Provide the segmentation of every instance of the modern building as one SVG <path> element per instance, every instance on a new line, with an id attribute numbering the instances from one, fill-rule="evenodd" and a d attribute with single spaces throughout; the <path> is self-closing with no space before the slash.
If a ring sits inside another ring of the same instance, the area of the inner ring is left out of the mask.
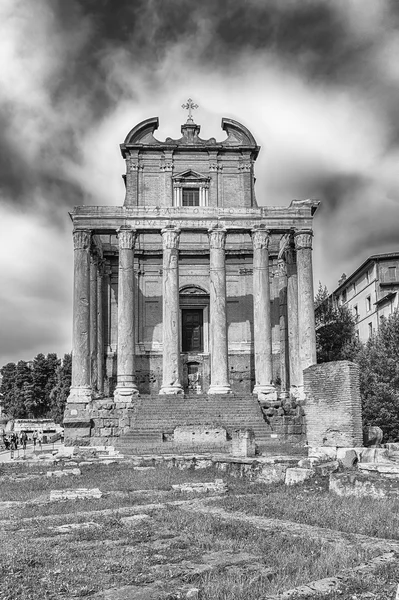
<path id="1" fill-rule="evenodd" d="M 372 255 L 366 260 L 348 277 L 341 279 L 339 286 L 332 293 L 333 299 L 337 304 L 347 306 L 356 318 L 356 330 L 360 341 L 365 342 L 378 330 L 381 318 L 390 316 L 399 306 L 398 298 L 399 286 L 399 252 Z"/>
<path id="2" fill-rule="evenodd" d="M 117 423 L 115 415 L 134 408 L 135 417 L 146 409 L 165 413 L 175 401 L 174 420 L 179 423 L 180 408 L 191 406 L 191 421 L 197 424 L 200 417 L 194 415 L 203 394 L 207 397 L 201 416 L 202 422 L 214 422 L 217 414 L 228 430 L 233 418 L 235 396 L 239 407 L 253 405 L 258 395 L 283 403 L 290 393 L 300 394 L 303 384 L 302 369 L 316 362 L 312 270 L 312 221 L 319 202 L 310 200 L 293 200 L 288 207 L 259 207 L 256 200 L 254 166 L 260 149 L 250 131 L 240 123 L 224 118 L 221 125 L 227 136 L 221 141 L 200 139 L 200 126 L 194 123 L 191 113 L 193 105 L 188 101 L 189 118 L 181 128 L 182 138 L 160 141 L 154 135 L 159 119 L 151 118 L 136 125 L 128 134 L 120 149 L 126 164 L 125 184 L 126 194 L 123 206 L 79 206 L 72 211 L 74 247 L 74 309 L 72 371 L 72 384 L 65 414 L 65 425 L 79 437 L 90 428 L 95 437 L 118 435 L 129 430 L 133 417 Z M 229 395 L 230 416 L 216 411 L 224 395 Z M 102 417 L 104 403 L 113 411 L 113 419 Z"/>

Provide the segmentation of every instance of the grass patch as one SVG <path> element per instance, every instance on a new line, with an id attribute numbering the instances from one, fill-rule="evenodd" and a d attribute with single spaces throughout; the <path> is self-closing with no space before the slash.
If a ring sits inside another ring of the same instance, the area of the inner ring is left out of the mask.
<path id="1" fill-rule="evenodd" d="M 216 504 L 227 510 L 244 512 L 252 515 L 291 521 L 333 529 L 348 533 L 364 534 L 368 536 L 392 539 L 399 539 L 399 500 L 389 499 L 383 500 L 368 498 L 340 497 L 319 489 L 315 490 L 311 483 L 307 486 L 268 485 L 265 493 L 256 497 L 248 496 L 239 498 L 232 496 L 216 501 Z"/>

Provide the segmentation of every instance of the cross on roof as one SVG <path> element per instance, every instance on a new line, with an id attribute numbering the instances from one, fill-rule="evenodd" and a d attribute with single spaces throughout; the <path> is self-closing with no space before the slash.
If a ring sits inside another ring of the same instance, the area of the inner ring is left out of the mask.
<path id="1" fill-rule="evenodd" d="M 182 108 L 188 110 L 188 116 L 187 123 L 191 123 L 195 122 L 193 120 L 191 111 L 198 108 L 199 106 L 196 104 L 194 104 L 191 98 L 189 98 L 186 104 L 182 104 Z"/>

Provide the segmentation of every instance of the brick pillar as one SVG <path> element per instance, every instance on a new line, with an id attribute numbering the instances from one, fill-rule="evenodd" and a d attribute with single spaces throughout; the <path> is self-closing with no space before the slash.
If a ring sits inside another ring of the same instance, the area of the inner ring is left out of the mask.
<path id="1" fill-rule="evenodd" d="M 272 360 L 271 306 L 270 295 L 269 264 L 269 259 L 268 248 L 270 236 L 270 232 L 262 228 L 255 228 L 252 230 L 253 252 L 253 296 L 254 318 L 254 343 L 255 365 L 255 385 L 252 393 L 275 394 L 275 388 L 272 382 L 273 377 Z"/>
<path id="2" fill-rule="evenodd" d="M 115 401 L 119 403 L 131 403 L 134 396 L 138 395 L 138 390 L 135 380 L 135 339 L 134 316 L 134 248 L 136 232 L 127 227 L 123 227 L 118 230 L 119 253 L 118 296 L 118 331 L 117 354 L 117 385 L 114 394 Z"/>
<path id="3" fill-rule="evenodd" d="M 92 391 L 90 379 L 90 349 L 89 342 L 90 320 L 90 262 L 89 251 L 91 239 L 91 232 L 86 230 L 78 230 L 73 232 L 74 250 L 74 285 L 73 308 L 72 366 L 72 382 L 68 399 L 68 404 L 87 403 L 92 399 Z"/>
<path id="4" fill-rule="evenodd" d="M 183 389 L 181 381 L 180 338 L 179 334 L 180 326 L 179 301 L 179 279 L 178 250 L 180 234 L 180 230 L 175 227 L 169 227 L 162 230 L 163 244 L 163 382 L 159 394 L 183 394 Z"/>
<path id="5" fill-rule="evenodd" d="M 209 229 L 210 251 L 210 347 L 211 384 L 207 394 L 226 394 L 231 393 L 231 389 L 228 374 L 228 348 L 227 329 L 226 306 L 226 282 L 225 249 L 226 230 L 221 228 Z"/>
<path id="6" fill-rule="evenodd" d="M 316 363 L 316 342 L 315 325 L 314 302 L 312 260 L 312 230 L 300 230 L 295 233 L 295 244 L 297 256 L 298 298 L 298 329 L 299 349 L 301 364 L 301 381 L 300 385 L 303 385 L 303 370 Z"/>

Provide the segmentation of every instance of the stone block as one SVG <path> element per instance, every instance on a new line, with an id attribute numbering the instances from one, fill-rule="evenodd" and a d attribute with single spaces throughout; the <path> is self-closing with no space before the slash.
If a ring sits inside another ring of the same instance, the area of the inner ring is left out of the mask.
<path id="1" fill-rule="evenodd" d="M 337 456 L 337 448 L 335 447 L 321 446 L 323 447 L 308 447 L 308 458 L 316 459 L 322 462 L 333 460 L 336 460 Z"/>
<path id="2" fill-rule="evenodd" d="M 363 448 L 360 454 L 359 462 L 364 463 L 371 463 L 375 462 L 375 455 L 376 449 L 374 448 Z"/>
<path id="3" fill-rule="evenodd" d="M 356 451 L 352 448 L 337 448 L 337 459 L 341 465 L 345 468 L 351 468 L 355 466 L 358 462 L 358 456 Z"/>
<path id="4" fill-rule="evenodd" d="M 256 449 L 255 440 L 255 435 L 252 429 L 241 429 L 233 432 L 232 437 L 232 444 L 231 451 L 233 456 L 250 457 L 255 456 Z"/>
<path id="5" fill-rule="evenodd" d="M 131 527 L 131 526 L 135 526 L 139 525 L 144 522 L 152 520 L 152 516 L 151 518 L 148 514 L 137 514 L 130 516 L 121 518 L 120 520 L 123 525 Z"/>
<path id="6" fill-rule="evenodd" d="M 348 473 L 334 473 L 330 475 L 329 486 L 330 491 L 340 496 L 369 497 L 378 499 L 391 497 L 396 499 L 399 495 L 399 480 L 395 480 L 385 479 L 375 474 L 356 472 Z"/>
<path id="7" fill-rule="evenodd" d="M 315 472 L 311 469 L 302 468 L 296 467 L 298 468 L 287 468 L 285 476 L 285 485 L 292 485 L 302 483 L 307 480 L 314 476 Z"/>
<path id="8" fill-rule="evenodd" d="M 85 499 L 102 498 L 102 492 L 97 488 L 90 489 L 86 488 L 79 488 L 77 489 L 51 490 L 50 493 L 50 501 L 59 501 L 70 500 Z"/>
<path id="9" fill-rule="evenodd" d="M 336 459 L 336 461 L 332 461 L 317 465 L 314 466 L 314 470 L 316 474 L 323 476 L 323 477 L 328 475 L 333 472 L 337 471 L 339 468 L 339 463 Z"/>
<path id="10" fill-rule="evenodd" d="M 358 468 L 361 472 L 366 473 L 377 473 L 385 477 L 395 479 L 399 479 L 399 465 L 392 463 L 372 462 L 374 463 L 359 463 Z"/>
<path id="11" fill-rule="evenodd" d="M 51 471 L 47 471 L 46 476 L 49 477 L 60 477 L 73 475 L 77 476 L 81 475 L 81 470 L 78 468 L 74 468 L 70 469 L 67 469 Z"/>

